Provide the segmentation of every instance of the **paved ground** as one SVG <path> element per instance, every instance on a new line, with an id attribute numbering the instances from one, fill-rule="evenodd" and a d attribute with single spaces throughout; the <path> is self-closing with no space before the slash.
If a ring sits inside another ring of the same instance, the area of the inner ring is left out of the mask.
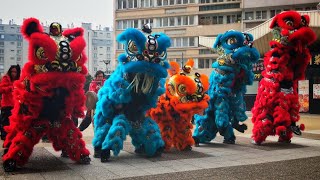
<path id="1" fill-rule="evenodd" d="M 92 161 L 90 165 L 82 165 L 76 164 L 70 160 L 60 157 L 60 152 L 55 152 L 49 143 L 40 143 L 36 146 L 28 164 L 14 173 L 4 173 L 0 167 L 0 179 L 78 179 L 117 179 L 121 178 L 130 179 L 270 179 L 320 179 L 320 115 L 307 115 L 302 114 L 302 118 L 301 122 L 305 122 L 307 132 L 301 137 L 294 137 L 291 144 L 287 144 L 277 143 L 277 137 L 269 137 L 263 145 L 259 146 L 252 145 L 250 142 L 250 125 L 247 134 L 238 134 L 236 144 L 232 145 L 222 144 L 222 137 L 218 137 L 209 144 L 203 144 L 199 147 L 194 147 L 192 152 L 179 152 L 174 150 L 168 153 L 163 154 L 161 158 L 148 158 L 134 154 L 132 146 L 128 137 L 123 150 L 118 157 L 112 157 L 111 162 L 105 163 L 101 163 L 99 159 L 95 159 L 91 157 Z M 92 154 L 93 150 L 91 145 L 91 141 L 93 133 L 91 127 L 84 132 L 84 137 Z M 312 127 L 307 126 L 312 123 Z"/>

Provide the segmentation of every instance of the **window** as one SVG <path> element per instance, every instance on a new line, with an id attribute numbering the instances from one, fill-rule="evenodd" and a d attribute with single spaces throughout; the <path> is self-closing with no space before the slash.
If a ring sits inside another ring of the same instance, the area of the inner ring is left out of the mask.
<path id="1" fill-rule="evenodd" d="M 181 25 L 182 22 L 181 17 L 177 17 L 177 24 L 178 26 Z"/>
<path id="2" fill-rule="evenodd" d="M 182 46 L 184 47 L 188 47 L 188 37 L 183 37 L 182 42 Z"/>
<path id="3" fill-rule="evenodd" d="M 181 38 L 176 38 L 176 47 L 181 47 Z"/>
<path id="4" fill-rule="evenodd" d="M 110 51 L 112 49 L 109 47 L 107 47 L 107 51 Z"/>
<path id="5" fill-rule="evenodd" d="M 107 40 L 107 44 L 111 44 L 111 40 Z"/>
<path id="6" fill-rule="evenodd" d="M 239 23 L 241 20 L 241 14 L 237 14 L 239 15 L 227 15 L 227 24 L 234 23 Z"/>
<path id="7" fill-rule="evenodd" d="M 21 54 L 21 50 L 17 50 L 17 54 Z"/>
<path id="8" fill-rule="evenodd" d="M 195 46 L 195 38 L 194 37 L 190 37 L 189 40 L 189 46 Z"/>
<path id="9" fill-rule="evenodd" d="M 175 0 L 170 0 L 169 3 L 170 1 L 170 5 L 174 5 L 175 4 Z"/>
<path id="10" fill-rule="evenodd" d="M 21 42 L 17 42 L 17 47 L 22 47 L 22 43 Z"/>
<path id="11" fill-rule="evenodd" d="M 189 3 L 195 3 L 195 0 L 189 0 Z"/>
<path id="12" fill-rule="evenodd" d="M 120 43 L 117 43 L 117 49 L 119 50 L 123 50 L 124 49 L 124 45 Z"/>
<path id="13" fill-rule="evenodd" d="M 4 35 L 2 34 L 0 34 L 0 39 L 4 39 Z"/>
<path id="14" fill-rule="evenodd" d="M 270 18 L 274 17 L 275 15 L 280 13 L 282 11 L 279 9 L 277 10 L 270 10 Z"/>
<path id="15" fill-rule="evenodd" d="M 21 60 L 21 57 L 17 57 L 17 61 L 20 62 L 21 62 L 22 58 Z"/>
<path id="16" fill-rule="evenodd" d="M 194 16 L 189 16 L 189 25 L 193 25 L 194 23 Z"/>
<path id="17" fill-rule="evenodd" d="M 0 49 L 0 54 L 4 54 L 4 49 Z"/>
<path id="18" fill-rule="evenodd" d="M 169 26 L 168 25 L 168 18 L 166 17 L 164 18 L 163 19 L 163 27 Z"/>
<path id="19" fill-rule="evenodd" d="M 204 67 L 204 59 L 198 59 L 198 67 L 199 69 L 203 69 Z"/>
<path id="20" fill-rule="evenodd" d="M 122 21 L 117 21 L 117 28 L 118 30 L 122 29 Z"/>
<path id="21" fill-rule="evenodd" d="M 157 6 L 162 6 L 162 0 L 157 0 Z"/>
<path id="22" fill-rule="evenodd" d="M 97 50 L 97 46 L 93 46 L 95 47 L 92 49 Z"/>
<path id="23" fill-rule="evenodd" d="M 256 19 L 266 19 L 267 17 L 267 12 L 265 11 L 256 11 Z"/>
<path id="24" fill-rule="evenodd" d="M 183 0 L 183 4 L 188 4 L 188 0 Z"/>
<path id="25" fill-rule="evenodd" d="M 10 42 L 11 45 L 14 45 L 16 43 L 14 42 Z"/>
<path id="26" fill-rule="evenodd" d="M 138 20 L 133 20 L 133 27 L 135 28 L 139 28 L 139 25 Z"/>
<path id="27" fill-rule="evenodd" d="M 94 67 L 94 71 L 96 72 L 97 71 L 97 67 Z"/>
<path id="28" fill-rule="evenodd" d="M 94 32 L 94 37 L 97 37 L 97 32 Z"/>
<path id="29" fill-rule="evenodd" d="M 188 25 L 188 16 L 182 16 L 183 24 L 184 25 Z"/>
<path id="30" fill-rule="evenodd" d="M 4 42 L 0 42 L 0 47 L 4 47 Z"/>
<path id="31" fill-rule="evenodd" d="M 0 31 L 3 31 L 4 30 L 4 26 L 0 26 Z"/>
<path id="32" fill-rule="evenodd" d="M 173 17 L 169 17 L 169 26 L 174 26 L 175 24 L 175 18 Z"/>
<path id="33" fill-rule="evenodd" d="M 176 0 L 176 4 L 181 4 L 182 2 L 182 0 Z"/>
<path id="34" fill-rule="evenodd" d="M 22 36 L 21 35 L 17 35 L 17 37 L 20 41 L 22 38 Z"/>
<path id="35" fill-rule="evenodd" d="M 253 18 L 253 12 L 245 12 L 245 19 L 248 20 L 252 20 Z"/>
<path id="36" fill-rule="evenodd" d="M 4 63 L 4 57 L 0 57 L 0 63 Z"/>
<path id="37" fill-rule="evenodd" d="M 10 60 L 15 60 L 15 57 L 10 57 Z"/>
<path id="38" fill-rule="evenodd" d="M 97 53 L 94 53 L 94 58 L 97 58 Z"/>
<path id="39" fill-rule="evenodd" d="M 111 55 L 109 54 L 107 54 L 107 58 L 110 59 L 111 57 Z"/>
<path id="40" fill-rule="evenodd" d="M 168 5 L 168 1 L 170 0 L 163 0 L 163 6 L 164 6 Z"/>

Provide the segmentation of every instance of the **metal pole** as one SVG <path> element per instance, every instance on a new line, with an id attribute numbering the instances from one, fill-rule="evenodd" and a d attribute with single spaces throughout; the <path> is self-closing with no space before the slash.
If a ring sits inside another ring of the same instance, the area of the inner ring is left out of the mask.
<path id="1" fill-rule="evenodd" d="M 183 67 L 183 53 L 182 51 L 182 55 L 181 58 L 182 56 L 181 63 L 181 67 Z"/>

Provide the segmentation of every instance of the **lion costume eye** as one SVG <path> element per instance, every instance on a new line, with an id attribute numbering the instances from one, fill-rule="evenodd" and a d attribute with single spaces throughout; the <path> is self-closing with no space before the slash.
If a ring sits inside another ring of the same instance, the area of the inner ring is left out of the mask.
<path id="1" fill-rule="evenodd" d="M 182 94 L 186 94 L 186 85 L 182 84 L 181 84 L 179 85 L 178 86 L 178 92 Z"/>
<path id="2" fill-rule="evenodd" d="M 227 44 L 230 45 L 237 43 L 237 39 L 235 37 L 231 37 L 227 39 Z"/>
<path id="3" fill-rule="evenodd" d="M 168 90 L 171 95 L 175 95 L 175 92 L 174 85 L 170 84 L 168 84 Z"/>
<path id="4" fill-rule="evenodd" d="M 161 58 L 166 56 L 166 52 L 164 50 L 159 56 L 160 58 L 161 56 Z"/>
<path id="5" fill-rule="evenodd" d="M 138 53 L 138 49 L 136 45 L 133 41 L 130 41 L 128 44 L 128 51 L 132 54 L 137 54 Z"/>
<path id="6" fill-rule="evenodd" d="M 38 47 L 35 52 L 35 54 L 37 58 L 42 60 L 46 60 L 47 58 L 45 55 L 44 48 L 42 47 Z"/>
<path id="7" fill-rule="evenodd" d="M 285 19 L 286 25 L 287 25 L 292 27 L 293 25 L 293 21 L 288 19 L 286 21 Z"/>

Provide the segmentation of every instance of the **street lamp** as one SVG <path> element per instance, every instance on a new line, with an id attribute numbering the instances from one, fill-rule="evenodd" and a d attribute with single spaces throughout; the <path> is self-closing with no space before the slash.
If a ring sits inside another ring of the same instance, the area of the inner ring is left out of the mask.
<path id="1" fill-rule="evenodd" d="M 110 74 L 108 72 L 108 65 L 110 64 L 111 60 L 103 60 L 104 64 L 105 62 L 106 68 L 106 74 Z"/>

